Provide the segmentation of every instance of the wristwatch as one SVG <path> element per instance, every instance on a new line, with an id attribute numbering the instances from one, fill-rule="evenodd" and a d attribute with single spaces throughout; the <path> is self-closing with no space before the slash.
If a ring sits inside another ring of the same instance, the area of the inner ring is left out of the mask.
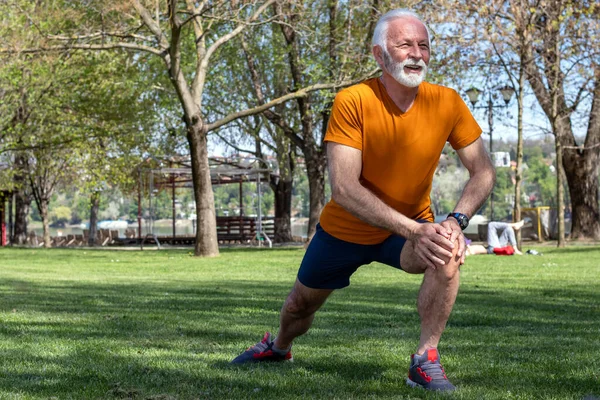
<path id="1" fill-rule="evenodd" d="M 469 217 L 466 215 L 461 213 L 456 212 L 448 214 L 447 218 L 453 217 L 458 223 L 461 229 L 463 230 L 467 228 L 469 224 Z"/>

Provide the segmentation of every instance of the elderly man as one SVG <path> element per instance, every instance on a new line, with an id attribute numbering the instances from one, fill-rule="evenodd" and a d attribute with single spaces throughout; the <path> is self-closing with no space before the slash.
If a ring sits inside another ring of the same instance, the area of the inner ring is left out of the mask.
<path id="1" fill-rule="evenodd" d="M 414 13 L 406 10 L 393 10 L 381 17 L 374 32 L 372 53 L 382 70 L 382 75 L 338 92 L 333 106 L 326 136 L 332 197 L 322 212 L 320 223 L 301 264 L 295 284 L 281 311 L 279 332 L 275 339 L 267 332 L 262 340 L 234 359 L 232 363 L 291 360 L 291 342 L 310 328 L 315 314 L 333 291 L 348 286 L 350 277 L 360 266 L 377 261 L 411 274 L 424 274 L 417 304 L 420 319 L 420 341 L 410 361 L 408 384 L 431 390 L 454 391 L 441 365 L 437 347 L 454 304 L 459 285 L 459 266 L 464 262 L 465 242 L 462 230 L 466 228 L 469 219 L 489 195 L 495 179 L 495 172 L 480 138 L 481 130 L 462 99 L 454 90 L 424 82 L 430 58 L 430 39 L 427 27 Z M 434 173 L 445 142 L 450 143 L 471 175 L 453 212 L 440 224 L 434 223 L 429 198 Z"/>

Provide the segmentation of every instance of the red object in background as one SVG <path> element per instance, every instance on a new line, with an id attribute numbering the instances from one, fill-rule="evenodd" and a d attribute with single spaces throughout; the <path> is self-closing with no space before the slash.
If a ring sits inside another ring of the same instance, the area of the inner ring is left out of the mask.
<path id="1" fill-rule="evenodd" d="M 513 255 L 514 253 L 514 249 L 511 245 L 503 247 L 498 248 L 494 248 L 493 251 L 496 255 Z"/>

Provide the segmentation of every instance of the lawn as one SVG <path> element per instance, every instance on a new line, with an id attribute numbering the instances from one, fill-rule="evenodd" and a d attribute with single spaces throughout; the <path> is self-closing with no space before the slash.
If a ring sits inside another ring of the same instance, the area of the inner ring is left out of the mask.
<path id="1" fill-rule="evenodd" d="M 600 246 L 575 246 L 562 250 L 539 248 L 543 256 L 474 256 L 462 268 L 460 294 L 439 348 L 447 373 L 459 390 L 453 395 L 438 395 L 408 388 L 404 383 L 410 355 L 417 345 L 419 319 L 414 306 L 421 278 L 376 263 L 362 268 L 354 275 L 351 286 L 334 294 L 318 314 L 312 330 L 294 344 L 294 363 L 230 367 L 228 361 L 262 337 L 263 332 L 278 327 L 278 311 L 292 285 L 303 249 L 226 249 L 219 258 L 197 259 L 186 250 L 138 251 L 34 249 L 0 249 L 0 399 L 300 399 L 308 398 L 325 399 L 579 399 L 600 397 Z"/>

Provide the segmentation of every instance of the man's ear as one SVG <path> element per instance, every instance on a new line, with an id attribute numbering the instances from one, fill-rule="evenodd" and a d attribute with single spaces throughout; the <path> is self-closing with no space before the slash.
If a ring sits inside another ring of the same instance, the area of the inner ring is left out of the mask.
<path id="1" fill-rule="evenodd" d="M 374 45 L 372 49 L 372 53 L 376 61 L 383 70 L 384 65 L 383 56 L 383 52 L 382 48 L 378 45 Z"/>

